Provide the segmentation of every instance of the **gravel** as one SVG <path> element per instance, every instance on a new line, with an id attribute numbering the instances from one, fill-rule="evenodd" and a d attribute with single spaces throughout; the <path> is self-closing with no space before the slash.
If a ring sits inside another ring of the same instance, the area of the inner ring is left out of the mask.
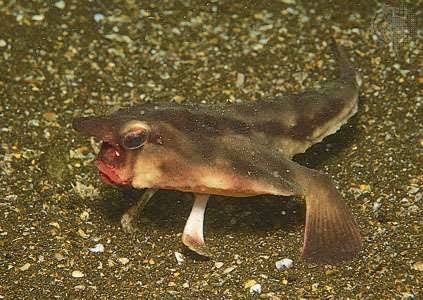
<path id="1" fill-rule="evenodd" d="M 241 299 L 255 297 L 274 299 L 320 298 L 417 299 L 422 297 L 422 224 L 421 111 L 422 107 L 420 62 L 422 47 L 420 26 L 400 43 L 391 41 L 389 31 L 405 22 L 386 23 L 387 6 L 367 1 L 260 1 L 206 2 L 142 1 L 4 1 L 0 1 L 0 298 L 9 299 L 98 299 L 168 299 Z M 358 114 L 337 133 L 295 158 L 303 164 L 331 175 L 355 216 L 364 238 L 364 250 L 354 261 L 338 266 L 314 266 L 301 261 L 304 224 L 304 203 L 299 199 L 262 196 L 249 199 L 212 198 L 206 213 L 205 231 L 207 243 L 216 257 L 207 261 L 191 253 L 179 242 L 192 199 L 179 192 L 159 191 L 140 217 L 138 233 L 128 235 L 120 229 L 120 216 L 137 198 L 139 192 L 102 185 L 93 163 L 96 143 L 80 136 L 71 129 L 72 118 L 110 112 L 121 106 L 152 101 L 201 102 L 211 105 L 224 102 L 256 101 L 282 93 L 309 88 L 335 76 L 333 58 L 327 46 L 332 35 L 345 47 L 363 79 Z M 421 1 L 408 1 L 407 25 L 421 18 Z M 285 270 L 274 268 L 281 256 L 295 260 L 295 267 Z M 249 280 L 256 280 L 255 296 L 243 284 Z M 105 247 L 102 253 L 93 253 L 89 249 L 100 243 Z M 174 252 L 183 254 L 185 262 L 179 265 Z"/>

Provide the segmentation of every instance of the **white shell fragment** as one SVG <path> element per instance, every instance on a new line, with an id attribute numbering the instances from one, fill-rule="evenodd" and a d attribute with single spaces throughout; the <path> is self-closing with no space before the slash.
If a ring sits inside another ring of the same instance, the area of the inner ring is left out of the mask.
<path id="1" fill-rule="evenodd" d="M 96 244 L 93 248 L 89 248 L 89 251 L 95 253 L 99 253 L 104 252 L 104 245 L 100 243 L 98 244 Z"/>
<path id="2" fill-rule="evenodd" d="M 253 286 L 251 286 L 249 290 L 250 294 L 254 295 L 255 294 L 260 294 L 262 292 L 261 285 L 258 283 L 254 284 Z"/>
<path id="3" fill-rule="evenodd" d="M 60 0 L 60 1 L 55 2 L 54 5 L 56 8 L 63 10 L 66 6 L 66 5 L 65 1 Z"/>
<path id="4" fill-rule="evenodd" d="M 105 17 L 104 15 L 100 13 L 96 13 L 94 16 L 95 23 L 96 21 L 97 23 L 102 21 Z"/>
<path id="5" fill-rule="evenodd" d="M 283 270 L 291 268 L 293 264 L 293 260 L 292 260 L 288 258 L 285 258 L 280 260 L 275 263 L 277 269 L 279 270 Z"/>
<path id="6" fill-rule="evenodd" d="M 72 272 L 72 277 L 77 278 L 81 278 L 85 276 L 84 273 L 83 273 L 80 271 L 76 270 Z"/>
<path id="7" fill-rule="evenodd" d="M 178 252 L 174 252 L 175 257 L 179 266 L 180 265 L 185 261 L 185 259 L 184 255 Z"/>

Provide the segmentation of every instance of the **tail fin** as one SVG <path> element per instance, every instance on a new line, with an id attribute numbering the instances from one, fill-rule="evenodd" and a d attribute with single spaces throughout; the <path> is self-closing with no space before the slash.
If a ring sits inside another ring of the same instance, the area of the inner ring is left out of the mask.
<path id="1" fill-rule="evenodd" d="M 332 37 L 331 40 L 331 47 L 333 51 L 335 54 L 338 68 L 339 76 L 340 80 L 345 80 L 351 82 L 355 82 L 358 88 L 362 85 L 362 80 L 360 76 L 355 70 L 349 60 L 343 48 L 337 44 L 336 40 Z"/>

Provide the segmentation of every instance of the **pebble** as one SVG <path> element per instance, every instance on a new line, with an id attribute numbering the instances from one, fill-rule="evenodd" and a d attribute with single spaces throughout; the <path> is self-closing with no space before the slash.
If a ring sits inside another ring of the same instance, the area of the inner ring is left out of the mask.
<path id="1" fill-rule="evenodd" d="M 84 273 L 80 272 L 82 271 L 76 270 L 72 272 L 72 277 L 77 278 L 81 278 L 85 276 Z"/>
<path id="2" fill-rule="evenodd" d="M 232 267 L 229 267 L 223 270 L 223 274 L 227 274 L 233 271 L 236 267 L 234 266 L 230 266 Z"/>
<path id="3" fill-rule="evenodd" d="M 250 279 L 248 280 L 244 283 L 244 287 L 245 289 L 249 289 L 250 288 L 256 284 L 258 283 L 253 279 Z"/>
<path id="4" fill-rule="evenodd" d="M 79 216 L 81 220 L 86 221 L 89 219 L 89 212 L 85 210 L 85 211 L 82 212 Z"/>
<path id="5" fill-rule="evenodd" d="M 57 114 L 53 112 L 46 112 L 44 113 L 43 114 L 43 118 L 48 121 L 51 122 L 53 122 L 57 120 Z"/>
<path id="6" fill-rule="evenodd" d="M 96 13 L 94 16 L 95 23 L 96 21 L 97 23 L 102 21 L 105 17 L 104 15 L 100 13 Z"/>
<path id="7" fill-rule="evenodd" d="M 25 271 L 29 269 L 31 265 L 30 263 L 26 263 L 18 269 L 22 270 L 20 271 Z"/>
<path id="8" fill-rule="evenodd" d="M 63 1 L 59 1 L 55 2 L 54 6 L 59 9 L 64 9 L 66 5 L 67 4 Z"/>
<path id="9" fill-rule="evenodd" d="M 215 268 L 219 269 L 225 264 L 222 262 L 215 262 L 214 267 L 215 265 Z"/>
<path id="10" fill-rule="evenodd" d="M 412 267 L 415 270 L 419 271 L 423 271 L 423 261 L 418 261 L 414 263 Z"/>
<path id="11" fill-rule="evenodd" d="M 260 294 L 262 292 L 261 285 L 258 283 L 254 284 L 253 286 L 251 286 L 249 290 L 250 294 L 254 295 L 255 294 Z"/>
<path id="12" fill-rule="evenodd" d="M 185 97 L 180 95 L 176 95 L 173 97 L 173 101 L 174 101 L 179 104 L 183 102 L 185 99 Z"/>
<path id="13" fill-rule="evenodd" d="M 85 288 L 85 285 L 78 285 L 74 286 L 74 289 L 78 291 L 85 290 L 86 286 Z"/>
<path id="14" fill-rule="evenodd" d="M 174 252 L 175 257 L 179 266 L 180 265 L 185 261 L 185 259 L 184 255 L 178 252 Z"/>
<path id="15" fill-rule="evenodd" d="M 78 235 L 81 237 L 85 239 L 89 237 L 89 235 L 85 233 L 83 229 L 79 228 L 81 229 L 78 229 Z"/>
<path id="16" fill-rule="evenodd" d="M 277 269 L 279 270 L 283 270 L 291 268 L 293 265 L 293 260 L 292 260 L 288 258 L 284 258 L 284 259 L 278 261 L 277 260 L 275 264 Z"/>
<path id="17" fill-rule="evenodd" d="M 373 208 L 372 206 L 373 211 L 375 211 L 379 210 L 379 208 L 383 205 L 379 202 L 377 201 L 373 203 Z"/>
<path id="18" fill-rule="evenodd" d="M 401 300 L 412 300 L 416 299 L 415 295 L 411 293 L 405 292 L 406 293 L 402 293 L 402 295 Z"/>
<path id="19" fill-rule="evenodd" d="M 129 261 L 129 259 L 125 257 L 120 257 L 122 258 L 118 258 L 118 260 L 122 265 L 126 265 Z"/>
<path id="20" fill-rule="evenodd" d="M 56 260 L 61 261 L 65 259 L 65 257 L 60 253 L 55 253 L 54 255 L 55 259 L 58 259 Z"/>
<path id="21" fill-rule="evenodd" d="M 33 15 L 32 18 L 32 20 L 37 21 L 43 21 L 45 17 L 44 15 Z"/>
<path id="22" fill-rule="evenodd" d="M 97 244 L 93 247 L 88 249 L 90 250 L 88 251 L 95 253 L 99 253 L 104 252 L 104 245 L 100 243 Z"/>
<path id="23" fill-rule="evenodd" d="M 411 194 L 413 194 L 417 193 L 420 189 L 419 187 L 411 187 L 408 192 Z"/>
<path id="24" fill-rule="evenodd" d="M 237 73 L 236 86 L 236 87 L 240 88 L 243 87 L 245 80 L 245 75 L 242 73 Z"/>
<path id="25" fill-rule="evenodd" d="M 7 44 L 5 40 L 1 39 L 0 40 L 0 47 L 5 47 Z"/>

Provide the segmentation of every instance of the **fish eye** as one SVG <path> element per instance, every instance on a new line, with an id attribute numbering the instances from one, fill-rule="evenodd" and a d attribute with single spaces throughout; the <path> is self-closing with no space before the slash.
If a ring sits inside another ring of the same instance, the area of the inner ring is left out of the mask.
<path id="1" fill-rule="evenodd" d="M 134 150 L 139 148 L 143 146 L 147 140 L 148 134 L 146 130 L 144 129 L 138 128 L 138 129 L 130 131 L 123 135 L 121 142 L 123 147 L 130 150 Z"/>

